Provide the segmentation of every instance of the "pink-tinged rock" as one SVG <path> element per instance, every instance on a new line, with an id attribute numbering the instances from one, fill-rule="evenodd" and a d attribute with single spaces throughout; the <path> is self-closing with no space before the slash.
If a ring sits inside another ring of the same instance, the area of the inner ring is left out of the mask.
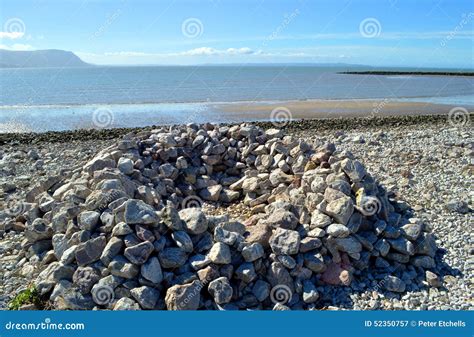
<path id="1" fill-rule="evenodd" d="M 326 270 L 322 275 L 322 281 L 328 284 L 335 285 L 342 285 L 349 286 L 353 280 L 352 273 L 353 268 L 350 264 L 350 262 L 346 254 L 343 254 L 341 263 L 332 263 L 328 265 Z"/>

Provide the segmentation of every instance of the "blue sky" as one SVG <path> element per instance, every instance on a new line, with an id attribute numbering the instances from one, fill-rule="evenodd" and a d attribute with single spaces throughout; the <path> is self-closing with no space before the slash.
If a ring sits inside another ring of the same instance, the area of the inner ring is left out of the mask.
<path id="1" fill-rule="evenodd" d="M 2 0 L 0 7 L 0 48 L 20 50 L 39 49 L 61 49 L 73 51 L 86 61 L 98 64 L 171 64 L 293 62 L 366 64 L 376 66 L 443 67 L 473 68 L 474 43 L 474 2 L 466 0 L 355 0 L 349 1 L 327 0 L 205 0 L 197 1 L 166 0 L 161 1 L 125 0 L 108 1 L 104 0 L 65 0 L 61 1 L 43 0 Z"/>

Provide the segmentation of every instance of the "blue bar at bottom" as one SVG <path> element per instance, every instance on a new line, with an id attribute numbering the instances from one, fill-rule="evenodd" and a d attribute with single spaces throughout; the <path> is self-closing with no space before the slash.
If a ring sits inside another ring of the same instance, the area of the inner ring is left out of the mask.
<path id="1" fill-rule="evenodd" d="M 283 336 L 394 336 L 466 336 L 473 337 L 473 312 L 465 311 L 363 311 L 311 311 L 289 312 L 281 311 L 243 312 L 222 312 L 206 311 L 184 312 L 157 311 L 125 312 L 97 311 L 66 312 L 62 311 L 0 311 L 0 336 L 115 336 L 140 336 L 145 333 L 151 336 L 194 336 L 220 336 L 270 336 L 274 337 Z"/>

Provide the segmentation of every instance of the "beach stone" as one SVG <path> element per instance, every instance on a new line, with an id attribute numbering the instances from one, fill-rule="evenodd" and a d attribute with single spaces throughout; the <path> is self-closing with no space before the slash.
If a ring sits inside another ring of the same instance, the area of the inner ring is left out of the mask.
<path id="1" fill-rule="evenodd" d="M 406 285 L 404 281 L 403 281 L 399 278 L 395 276 L 389 275 L 383 281 L 384 288 L 389 291 L 400 293 L 405 291 Z"/>
<path id="2" fill-rule="evenodd" d="M 119 223 L 113 227 L 112 231 L 112 235 L 115 236 L 125 236 L 130 234 L 133 233 L 133 229 L 126 223 L 125 222 L 121 222 Z"/>
<path id="3" fill-rule="evenodd" d="M 62 294 L 55 299 L 55 306 L 60 310 L 92 310 L 95 305 L 90 295 L 85 295 L 79 292 L 78 292 L 73 288 L 68 289 Z"/>
<path id="4" fill-rule="evenodd" d="M 400 253 L 407 255 L 414 255 L 415 251 L 415 248 L 412 242 L 404 238 L 400 237 L 400 238 L 393 240 L 388 240 L 388 241 L 393 249 Z"/>
<path id="5" fill-rule="evenodd" d="M 269 246 L 269 241 L 272 234 L 272 231 L 270 227 L 266 224 L 259 223 L 255 225 L 247 227 L 248 235 L 246 238 L 246 242 L 251 243 L 257 243 L 261 244 L 264 248 L 268 248 Z"/>
<path id="6" fill-rule="evenodd" d="M 179 173 L 178 169 L 171 164 L 169 163 L 165 163 L 167 164 L 164 164 L 159 167 L 159 171 L 161 176 L 166 179 L 172 179 L 172 180 L 176 179 Z"/>
<path id="7" fill-rule="evenodd" d="M 83 211 L 78 217 L 78 227 L 84 230 L 93 231 L 96 227 L 97 226 L 99 221 L 100 213 L 99 213 L 95 211 Z"/>
<path id="8" fill-rule="evenodd" d="M 258 177 L 245 177 L 242 183 L 242 188 L 244 191 L 245 192 L 253 192 L 257 190 L 259 186 L 259 181 Z"/>
<path id="9" fill-rule="evenodd" d="M 451 200 L 446 203 L 445 207 L 448 211 L 452 212 L 456 212 L 462 214 L 466 214 L 470 212 L 470 210 L 469 206 L 465 201 L 455 200 Z"/>
<path id="10" fill-rule="evenodd" d="M 114 258 L 108 266 L 109 271 L 113 275 L 121 277 L 128 279 L 133 279 L 139 272 L 139 267 L 131 262 L 123 256 L 119 255 Z"/>
<path id="11" fill-rule="evenodd" d="M 152 243 L 155 241 L 155 237 L 152 232 L 153 231 L 148 230 L 145 226 L 141 225 L 136 225 L 135 227 L 135 231 L 138 238 L 143 241 L 148 241 Z"/>
<path id="12" fill-rule="evenodd" d="M 307 234 L 308 237 L 320 238 L 324 238 L 322 237 L 326 236 L 326 231 L 324 229 L 315 227 L 317 228 L 315 228 L 311 229 Z"/>
<path id="13" fill-rule="evenodd" d="M 273 262 L 268 270 L 267 275 L 267 279 L 273 288 L 279 286 L 286 286 L 289 290 L 292 295 L 295 291 L 293 279 L 288 271 L 281 263 L 277 262 Z"/>
<path id="14" fill-rule="evenodd" d="M 421 233 L 422 233 L 423 227 L 421 224 L 417 223 L 411 223 L 401 227 L 402 233 L 408 240 L 413 241 L 417 240 Z"/>
<path id="15" fill-rule="evenodd" d="M 269 129 L 265 131 L 265 135 L 270 139 L 275 138 L 282 138 L 283 134 L 283 130 L 279 129 Z"/>
<path id="16" fill-rule="evenodd" d="M 141 276 L 147 280 L 153 283 L 157 284 L 161 283 L 163 279 L 163 275 L 162 271 L 161 266 L 157 257 L 153 257 L 149 258 L 141 267 Z"/>
<path id="17" fill-rule="evenodd" d="M 52 238 L 52 244 L 54 251 L 54 253 L 57 259 L 60 260 L 64 252 L 68 247 L 68 240 L 65 234 L 54 234 Z"/>
<path id="18" fill-rule="evenodd" d="M 87 242 L 79 244 L 75 252 L 76 261 L 79 266 L 87 265 L 99 260 L 106 245 L 106 239 L 103 235 L 98 237 L 87 241 Z"/>
<path id="19" fill-rule="evenodd" d="M 177 246 L 187 253 L 191 253 L 193 250 L 193 243 L 191 239 L 187 233 L 183 231 L 176 231 L 171 234 L 172 238 L 175 242 Z"/>
<path id="20" fill-rule="evenodd" d="M 332 223 L 332 219 L 329 216 L 318 211 L 314 211 L 312 214 L 311 219 L 311 224 L 314 229 L 314 227 L 319 228 L 324 228 L 331 224 Z"/>
<path id="21" fill-rule="evenodd" d="M 214 186 L 210 186 L 203 189 L 199 192 L 199 196 L 204 200 L 215 202 L 219 201 L 219 197 L 223 187 L 220 185 L 212 185 Z"/>
<path id="22" fill-rule="evenodd" d="M 287 174 L 280 169 L 274 169 L 276 170 L 272 170 L 270 174 L 269 179 L 272 185 L 275 186 L 279 185 L 281 183 L 288 183 L 292 182 L 293 178 L 293 176 Z"/>
<path id="23" fill-rule="evenodd" d="M 133 297 L 140 305 L 143 309 L 154 309 L 155 306 L 159 298 L 159 293 L 156 289 L 146 286 L 141 286 L 143 287 L 134 288 L 130 290 L 130 293 Z"/>
<path id="24" fill-rule="evenodd" d="M 425 273 L 426 280 L 429 285 L 436 288 L 441 287 L 441 283 L 439 278 L 438 275 L 432 272 L 427 270 Z"/>
<path id="25" fill-rule="evenodd" d="M 283 264 L 286 268 L 291 269 L 295 268 L 297 264 L 295 259 L 290 256 L 286 255 L 278 255 L 277 258 L 278 261 Z"/>
<path id="26" fill-rule="evenodd" d="M 300 243 L 300 247 L 299 250 L 301 253 L 305 253 L 316 249 L 321 247 L 322 245 L 322 243 L 320 239 L 313 237 L 307 237 L 303 239 L 302 239 Z"/>
<path id="27" fill-rule="evenodd" d="M 165 208 L 161 211 L 162 222 L 169 228 L 172 230 L 183 230 L 185 229 L 184 224 L 180 217 L 179 213 L 173 205 L 168 203 Z"/>
<path id="28" fill-rule="evenodd" d="M 258 243 L 254 243 L 250 245 L 245 247 L 242 251 L 242 255 L 247 262 L 252 262 L 264 256 L 264 249 L 262 245 Z"/>
<path id="29" fill-rule="evenodd" d="M 208 290 L 211 295 L 214 299 L 217 304 L 223 304 L 228 303 L 231 301 L 233 293 L 233 289 L 229 281 L 226 277 L 221 277 L 216 279 L 209 283 Z"/>
<path id="30" fill-rule="evenodd" d="M 125 249 L 124 254 L 125 257 L 131 262 L 138 265 L 141 265 L 146 262 L 151 253 L 154 251 L 154 246 L 151 242 L 147 241 L 141 243 Z"/>
<path id="31" fill-rule="evenodd" d="M 200 254 L 196 254 L 189 258 L 189 261 L 194 270 L 199 270 L 206 267 L 207 266 L 211 263 L 211 260 L 207 256 Z"/>
<path id="32" fill-rule="evenodd" d="M 434 235 L 430 233 L 422 233 L 418 239 L 415 243 L 415 253 L 418 254 L 423 255 L 427 255 L 431 257 L 434 257 L 436 253 L 437 249 L 436 242 Z"/>
<path id="33" fill-rule="evenodd" d="M 178 268 L 186 263 L 187 257 L 186 253 L 181 249 L 179 248 L 169 247 L 171 248 L 166 248 L 159 252 L 158 256 L 160 263 L 162 267 L 167 269 L 170 268 Z"/>
<path id="34" fill-rule="evenodd" d="M 118 160 L 117 167 L 123 174 L 128 175 L 132 174 L 134 169 L 134 165 L 132 160 L 127 158 L 122 157 Z"/>
<path id="35" fill-rule="evenodd" d="M 77 245 L 74 245 L 64 251 L 60 259 L 60 262 L 66 265 L 71 264 L 74 262 L 75 258 L 75 253 L 77 249 Z"/>
<path id="36" fill-rule="evenodd" d="M 160 219 L 153 207 L 140 200 L 134 199 L 129 199 L 125 204 L 124 220 L 128 224 L 150 224 L 159 223 Z"/>
<path id="37" fill-rule="evenodd" d="M 374 248 L 379 251 L 380 255 L 384 257 L 385 256 L 389 253 L 390 247 L 390 246 L 389 242 L 385 239 L 380 239 L 375 243 Z"/>
<path id="38" fill-rule="evenodd" d="M 295 229 L 298 223 L 298 220 L 292 212 L 286 211 L 282 209 L 278 209 L 269 216 L 266 220 L 266 221 L 271 227 L 276 228 L 290 229 L 293 230 Z"/>
<path id="39" fill-rule="evenodd" d="M 366 174 L 367 173 L 365 168 L 359 161 L 346 158 L 341 163 L 341 168 L 349 177 L 353 182 L 358 182 L 362 181 Z"/>
<path id="40" fill-rule="evenodd" d="M 272 250 L 275 254 L 282 255 L 291 255 L 299 253 L 300 239 L 300 234 L 296 231 L 281 228 L 277 228 L 273 233 L 269 241 L 270 246 Z"/>
<path id="41" fill-rule="evenodd" d="M 305 255 L 304 253 L 304 266 L 310 270 L 315 273 L 320 273 L 325 271 L 326 267 L 323 260 L 322 256 L 319 254 L 310 253 L 306 253 Z"/>
<path id="42" fill-rule="evenodd" d="M 116 163 L 115 162 L 111 157 L 109 153 L 101 153 L 84 165 L 84 170 L 92 176 L 93 172 L 101 170 L 105 168 L 115 168 Z"/>
<path id="43" fill-rule="evenodd" d="M 216 242 L 220 242 L 228 245 L 232 245 L 235 243 L 239 236 L 237 233 L 228 231 L 223 228 L 219 226 L 217 226 L 214 231 L 214 239 Z"/>
<path id="44" fill-rule="evenodd" d="M 253 263 L 245 262 L 240 265 L 235 271 L 235 276 L 236 278 L 241 280 L 246 283 L 250 283 L 250 282 L 254 281 L 257 276 Z"/>
<path id="45" fill-rule="evenodd" d="M 269 283 L 262 280 L 257 280 L 252 288 L 252 292 L 259 302 L 263 302 L 264 301 L 269 297 L 271 288 Z"/>
<path id="46" fill-rule="evenodd" d="M 432 258 L 433 257 L 420 255 L 421 256 L 416 256 L 411 259 L 411 262 L 414 266 L 419 267 L 424 269 L 428 269 L 435 268 L 436 265 L 434 259 Z"/>
<path id="47" fill-rule="evenodd" d="M 304 281 L 303 284 L 303 293 L 302 297 L 304 302 L 307 303 L 312 303 L 316 302 L 319 298 L 319 294 L 317 290 L 315 285 L 312 282 L 308 281 Z"/>
<path id="48" fill-rule="evenodd" d="M 202 284 L 198 281 L 193 281 L 192 283 L 183 285 L 176 285 L 169 288 L 166 293 L 165 300 L 166 306 L 168 310 L 198 310 L 200 303 L 200 293 L 202 288 Z"/>
<path id="49" fill-rule="evenodd" d="M 362 246 L 360 242 L 358 240 L 351 236 L 344 238 L 338 238 L 334 239 L 335 244 L 338 249 L 344 252 L 351 253 L 358 253 L 362 251 Z"/>
<path id="50" fill-rule="evenodd" d="M 26 228 L 24 234 L 27 240 L 32 243 L 42 240 L 51 239 L 53 235 L 53 231 L 46 221 L 40 218 L 38 218 L 31 223 L 27 221 Z"/>
<path id="51" fill-rule="evenodd" d="M 141 309 L 138 303 L 133 300 L 132 299 L 127 297 L 123 297 L 118 300 L 115 304 L 113 308 L 114 311 L 124 311 L 135 310 L 139 310 Z"/>
<path id="52" fill-rule="evenodd" d="M 351 233 L 351 231 L 345 226 L 344 225 L 335 223 L 328 226 L 325 230 L 327 234 L 332 236 L 334 237 L 343 238 L 349 236 Z"/>
<path id="53" fill-rule="evenodd" d="M 223 243 L 217 242 L 212 247 L 208 254 L 209 259 L 214 263 L 219 264 L 229 264 L 231 261 L 231 254 L 229 246 Z"/>
<path id="54" fill-rule="evenodd" d="M 329 202 L 326 207 L 325 212 L 330 216 L 343 225 L 347 224 L 353 212 L 354 208 L 353 202 L 350 197 L 342 197 L 335 200 Z"/>
<path id="55" fill-rule="evenodd" d="M 72 279 L 74 284 L 82 294 L 89 294 L 93 286 L 100 280 L 100 276 L 97 270 L 91 267 L 78 267 L 74 273 Z"/>
<path id="56" fill-rule="evenodd" d="M 205 232 L 208 228 L 208 222 L 206 217 L 204 213 L 200 209 L 196 208 L 187 208 L 179 211 L 179 216 L 184 223 L 185 230 L 190 234 L 195 235 L 201 234 Z"/>

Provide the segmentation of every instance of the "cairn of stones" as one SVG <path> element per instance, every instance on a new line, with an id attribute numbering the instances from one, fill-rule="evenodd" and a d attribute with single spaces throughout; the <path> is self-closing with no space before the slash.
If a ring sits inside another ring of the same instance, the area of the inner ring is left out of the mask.
<path id="1" fill-rule="evenodd" d="M 354 278 L 362 277 L 368 269 L 387 273 L 380 286 L 387 291 L 405 293 L 405 284 L 395 271 L 411 270 L 420 274 L 435 266 L 436 240 L 421 221 L 404 216 L 405 209 L 382 188 L 350 152 L 338 150 L 330 143 L 316 142 L 311 146 L 303 140 L 284 135 L 284 130 L 274 129 L 264 130 L 254 125 L 190 125 L 158 129 L 127 135 L 115 145 L 100 151 L 94 159 L 65 178 L 48 178 L 28 193 L 21 218 L 26 223 L 24 249 L 29 260 L 40 272 L 35 281 L 36 290 L 57 309 L 159 310 L 314 309 L 320 307 L 320 285 L 350 286 Z M 253 215 L 239 221 L 225 213 L 225 207 L 242 202 Z M 215 205 L 224 210 L 223 215 L 206 214 L 203 204 Z"/>

